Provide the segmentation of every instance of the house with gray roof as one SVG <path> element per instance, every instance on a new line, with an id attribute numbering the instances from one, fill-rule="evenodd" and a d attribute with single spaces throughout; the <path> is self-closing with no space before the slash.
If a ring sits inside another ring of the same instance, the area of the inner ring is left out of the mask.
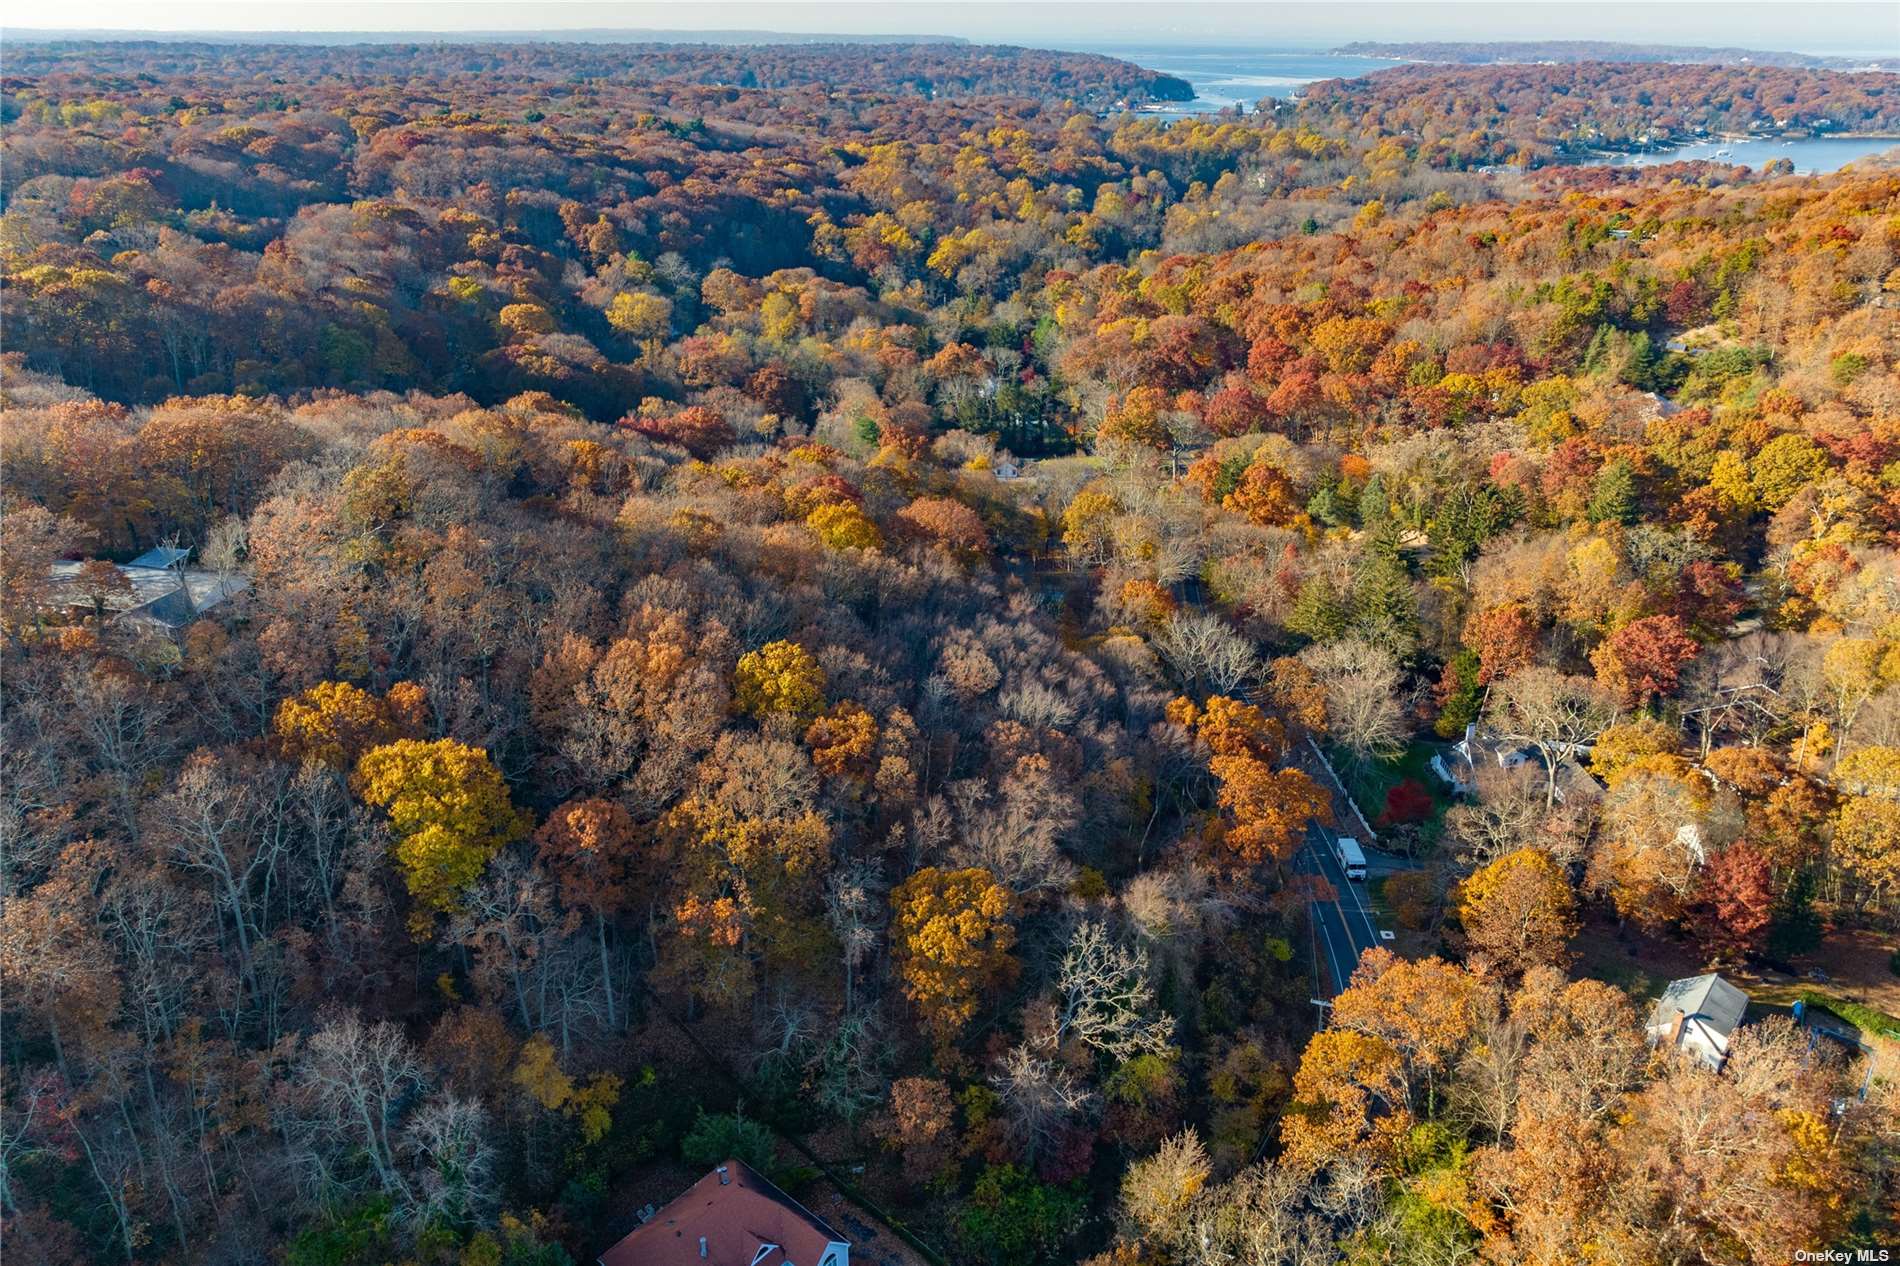
<path id="1" fill-rule="evenodd" d="M 1720 1071 L 1728 1056 L 1732 1035 L 1743 1019 L 1749 1000 L 1744 992 L 1721 978 L 1717 972 L 1671 982 L 1653 1007 L 1645 1030 L 1652 1046 L 1663 1042 L 1690 1055 L 1712 1070 Z"/>
<path id="2" fill-rule="evenodd" d="M 1482 731 L 1476 724 L 1468 724 L 1462 740 L 1430 759 L 1430 768 L 1458 796 L 1476 795 L 1480 774 L 1491 768 L 1510 770 L 1526 765 L 1534 765 L 1542 777 L 1546 769 L 1544 755 L 1529 740 Z M 1591 749 L 1581 745 L 1571 752 L 1558 755 L 1553 779 L 1555 799 L 1563 804 L 1586 804 L 1601 800 L 1605 790 L 1577 759 L 1589 755 Z"/>
<path id="3" fill-rule="evenodd" d="M 187 566 L 187 550 L 162 547 L 151 550 L 129 563 L 116 565 L 127 583 L 122 591 L 105 597 L 108 621 L 134 624 L 174 633 L 226 600 L 249 589 L 249 582 L 243 575 Z M 64 561 L 52 564 L 49 575 L 54 605 L 81 618 L 93 610 L 91 598 L 80 590 L 82 562 Z"/>

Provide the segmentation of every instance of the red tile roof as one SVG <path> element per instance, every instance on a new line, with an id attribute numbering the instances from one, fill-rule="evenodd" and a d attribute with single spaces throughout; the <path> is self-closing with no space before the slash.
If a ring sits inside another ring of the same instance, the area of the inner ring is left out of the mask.
<path id="1" fill-rule="evenodd" d="M 844 1253 L 827 1261 L 829 1245 L 844 1242 L 827 1225 L 746 1164 L 730 1158 L 630 1234 L 600 1255 L 599 1266 L 844 1266 Z"/>

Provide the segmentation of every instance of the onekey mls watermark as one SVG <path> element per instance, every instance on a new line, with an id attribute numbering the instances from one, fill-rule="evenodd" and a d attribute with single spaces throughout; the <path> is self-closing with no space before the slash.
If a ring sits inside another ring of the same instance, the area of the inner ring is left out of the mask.
<path id="1" fill-rule="evenodd" d="M 1861 1263 L 1900 1263 L 1900 1245 L 1829 1249 L 1795 1250 L 1791 1260 L 1796 1263 L 1831 1263 L 1843 1266 L 1856 1266 Z"/>

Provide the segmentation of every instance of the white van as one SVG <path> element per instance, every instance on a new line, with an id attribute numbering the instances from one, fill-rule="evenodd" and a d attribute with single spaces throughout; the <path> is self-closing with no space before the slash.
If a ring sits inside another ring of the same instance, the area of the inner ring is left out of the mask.
<path id="1" fill-rule="evenodd" d="M 1365 856 L 1358 842 L 1354 838 L 1341 836 L 1336 839 L 1335 851 L 1337 859 L 1347 879 L 1353 881 L 1364 882 L 1367 875 L 1367 865 Z"/>

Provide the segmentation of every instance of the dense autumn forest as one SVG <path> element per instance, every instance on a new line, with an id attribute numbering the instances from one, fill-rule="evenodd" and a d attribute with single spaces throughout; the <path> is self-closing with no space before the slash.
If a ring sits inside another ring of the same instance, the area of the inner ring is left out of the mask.
<path id="1" fill-rule="evenodd" d="M 587 1261 L 719 1160 L 738 1155 L 854 1229 L 855 1261 L 981 1264 L 1760 1263 L 1900 1236 L 1900 365 L 1900 167 L 1874 158 L 1824 177 L 1699 162 L 1636 170 L 1563 166 L 1582 147 L 1710 130 L 1900 125 L 1900 86 L 1878 74 L 1655 64 L 1396 68 L 1240 117 L 1168 120 L 1123 109 L 1187 87 L 1108 58 L 969 46 L 265 46 L 73 44 L 9 47 L 4 93 L 0 412 L 1 847 L 0 1228 L 9 1262 L 555 1265 Z M 1336 895 L 1302 863 L 1310 826 L 1363 820 L 1389 865 L 1367 891 L 1396 938 L 1343 971 L 1325 961 L 1312 911 Z M 1748 983 L 1755 1003 L 1718 1072 L 1644 1036 L 1660 988 L 1714 967 Z M 127 561 L 172 546 L 230 597 L 171 622 L 125 618 Z M 1427 767 L 1469 729 L 1526 745 L 1455 798 Z M 1859 1039 L 1816 1039 L 1817 1011 Z"/>

